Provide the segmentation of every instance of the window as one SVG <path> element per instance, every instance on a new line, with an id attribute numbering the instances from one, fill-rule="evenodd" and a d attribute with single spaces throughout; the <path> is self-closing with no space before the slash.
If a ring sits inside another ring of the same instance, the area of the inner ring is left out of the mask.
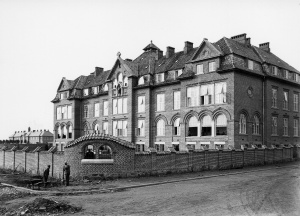
<path id="1" fill-rule="evenodd" d="M 62 109 L 62 119 L 67 119 L 67 106 L 63 106 Z"/>
<path id="2" fill-rule="evenodd" d="M 157 94 L 157 111 L 164 111 L 165 109 L 165 94 Z"/>
<path id="3" fill-rule="evenodd" d="M 252 60 L 248 60 L 248 69 L 253 70 L 253 61 Z"/>
<path id="4" fill-rule="evenodd" d="M 255 115 L 254 117 L 253 128 L 253 134 L 256 135 L 260 134 L 259 128 L 261 128 L 259 126 L 260 122 L 259 124 L 259 120 L 258 116 Z"/>
<path id="5" fill-rule="evenodd" d="M 288 136 L 288 118 L 283 118 L 283 136 Z"/>
<path id="6" fill-rule="evenodd" d="M 294 119 L 294 136 L 299 136 L 299 119 Z"/>
<path id="7" fill-rule="evenodd" d="M 244 114 L 240 114 L 239 125 L 239 133 L 242 134 L 246 134 L 246 116 Z"/>
<path id="8" fill-rule="evenodd" d="M 73 106 L 69 105 L 67 107 L 67 113 L 68 119 L 71 119 L 72 117 L 72 107 Z"/>
<path id="9" fill-rule="evenodd" d="M 98 94 L 99 92 L 99 86 L 95 86 L 97 87 L 92 87 L 92 90 L 93 94 Z"/>
<path id="10" fill-rule="evenodd" d="M 108 91 L 108 85 L 106 83 L 103 88 L 104 91 Z"/>
<path id="11" fill-rule="evenodd" d="M 120 114 L 127 113 L 127 98 L 120 98 L 116 99 L 113 99 L 113 114 Z"/>
<path id="12" fill-rule="evenodd" d="M 298 113 L 299 109 L 299 94 L 298 93 L 294 93 L 294 111 L 297 111 Z"/>
<path id="13" fill-rule="evenodd" d="M 157 123 L 157 136 L 165 136 L 165 123 L 163 119 L 160 119 Z"/>
<path id="14" fill-rule="evenodd" d="M 199 106 L 199 86 L 195 86 L 193 87 L 188 87 L 187 90 L 187 105 L 188 107 Z"/>
<path id="15" fill-rule="evenodd" d="M 211 117 L 207 115 L 202 118 L 201 136 L 211 136 L 212 132 L 211 123 Z"/>
<path id="16" fill-rule="evenodd" d="M 140 77 L 138 81 L 138 85 L 143 85 L 144 83 L 144 77 L 142 77 L 144 76 Z"/>
<path id="17" fill-rule="evenodd" d="M 113 89 L 116 89 L 118 84 L 118 83 L 117 79 L 114 79 L 113 82 Z"/>
<path id="18" fill-rule="evenodd" d="M 60 120 L 62 116 L 61 113 L 61 107 L 57 107 L 56 114 L 57 120 Z"/>
<path id="19" fill-rule="evenodd" d="M 145 136 L 145 120 L 138 120 L 138 123 L 137 136 Z"/>
<path id="20" fill-rule="evenodd" d="M 188 136 L 198 136 L 198 121 L 196 117 L 194 116 L 190 118 L 188 124 Z"/>
<path id="21" fill-rule="evenodd" d="M 180 108 L 180 91 L 175 91 L 173 94 L 174 100 L 173 98 L 174 104 L 174 110 L 179 110 Z"/>
<path id="22" fill-rule="evenodd" d="M 273 116 L 272 119 L 272 130 L 271 134 L 273 135 L 277 135 L 277 117 Z"/>
<path id="23" fill-rule="evenodd" d="M 271 69 L 272 74 L 277 76 L 278 74 L 278 68 L 276 66 L 272 66 Z"/>
<path id="24" fill-rule="evenodd" d="M 182 74 L 182 69 L 178 70 L 176 70 L 174 74 L 174 79 L 175 79 Z"/>
<path id="25" fill-rule="evenodd" d="M 108 122 L 103 122 L 103 134 L 108 134 Z"/>
<path id="26" fill-rule="evenodd" d="M 296 74 L 295 72 L 295 81 L 298 82 L 299 82 L 299 74 Z"/>
<path id="27" fill-rule="evenodd" d="M 129 86 L 128 85 L 128 77 L 124 76 L 123 85 L 125 87 Z"/>
<path id="28" fill-rule="evenodd" d="M 92 145 L 87 145 L 85 148 L 85 152 L 84 159 L 95 159 L 95 155 L 94 146 Z"/>
<path id="29" fill-rule="evenodd" d="M 99 117 L 99 106 L 100 104 L 99 103 L 95 103 L 94 106 L 94 117 Z"/>
<path id="30" fill-rule="evenodd" d="M 276 88 L 272 88 L 272 106 L 273 108 L 277 108 L 277 89 Z"/>
<path id="31" fill-rule="evenodd" d="M 164 144 L 155 144 L 155 149 L 158 151 L 164 151 Z"/>
<path id="32" fill-rule="evenodd" d="M 123 83 L 123 75 L 124 74 L 120 73 L 118 75 L 118 83 Z"/>
<path id="33" fill-rule="evenodd" d="M 209 65 L 209 72 L 217 71 L 216 70 L 216 62 L 210 62 Z"/>
<path id="34" fill-rule="evenodd" d="M 164 82 L 164 73 L 158 73 L 160 74 L 156 74 L 156 81 L 157 83 Z"/>
<path id="35" fill-rule="evenodd" d="M 220 82 L 222 83 L 216 83 L 215 86 L 215 103 L 217 104 L 226 103 L 226 83 L 224 82 Z"/>
<path id="36" fill-rule="evenodd" d="M 284 78 L 289 79 L 289 71 L 287 70 L 283 70 L 284 72 L 283 71 L 284 77 Z"/>
<path id="37" fill-rule="evenodd" d="M 108 101 L 104 101 L 103 104 L 103 116 L 108 116 Z"/>
<path id="38" fill-rule="evenodd" d="M 284 97 L 283 98 L 283 109 L 289 110 L 288 109 L 288 92 L 286 91 L 283 92 L 284 96 L 283 94 Z"/>
<path id="39" fill-rule="evenodd" d="M 100 146 L 98 153 L 99 153 L 99 159 L 112 159 L 112 149 L 107 145 L 104 145 Z"/>
<path id="40" fill-rule="evenodd" d="M 84 105 L 84 118 L 88 118 L 88 105 Z"/>
<path id="41" fill-rule="evenodd" d="M 84 135 L 88 135 L 89 133 L 88 126 L 86 125 L 84 125 L 84 131 L 83 129 Z"/>
<path id="42" fill-rule="evenodd" d="M 141 152 L 145 151 L 145 145 L 143 144 L 136 144 L 136 152 Z"/>
<path id="43" fill-rule="evenodd" d="M 94 129 L 95 133 L 99 133 L 99 128 L 100 130 L 99 125 L 100 124 L 95 124 Z"/>
<path id="44" fill-rule="evenodd" d="M 173 131 L 174 136 L 180 136 L 180 118 L 177 118 L 174 122 L 174 133 Z"/>
<path id="45" fill-rule="evenodd" d="M 84 89 L 83 91 L 83 95 L 86 96 L 90 95 L 89 94 L 89 89 Z"/>
<path id="46" fill-rule="evenodd" d="M 73 128 L 71 124 L 68 128 L 68 138 L 72 138 Z"/>
<path id="47" fill-rule="evenodd" d="M 58 127 L 58 131 L 57 136 L 58 139 L 62 138 L 62 131 L 61 127 Z"/>
<path id="48" fill-rule="evenodd" d="M 203 65 L 204 64 L 200 64 L 196 66 L 197 71 L 197 75 L 202 74 L 204 74 Z"/>
<path id="49" fill-rule="evenodd" d="M 68 97 L 68 93 L 70 92 L 66 91 L 61 93 L 60 94 L 60 99 L 67 99 Z"/>
<path id="50" fill-rule="evenodd" d="M 121 120 L 117 121 L 113 121 L 113 136 L 121 136 L 126 137 L 127 135 L 127 121 L 124 121 Z"/>
<path id="51" fill-rule="evenodd" d="M 214 85 L 202 85 L 200 89 L 200 100 L 201 98 L 200 103 L 201 105 L 205 105 L 212 104 L 213 100 L 212 97 L 213 99 L 213 89 Z"/>
<path id="52" fill-rule="evenodd" d="M 138 113 L 142 113 L 145 112 L 145 96 L 138 96 Z"/>
<path id="53" fill-rule="evenodd" d="M 216 135 L 218 136 L 223 135 L 227 135 L 227 119 L 225 115 L 223 114 L 221 114 L 217 116 L 216 121 Z"/>

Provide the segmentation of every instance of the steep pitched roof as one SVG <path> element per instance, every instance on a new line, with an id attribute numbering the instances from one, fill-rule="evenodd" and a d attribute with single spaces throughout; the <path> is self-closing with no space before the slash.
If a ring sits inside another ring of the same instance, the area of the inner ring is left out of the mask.
<path id="1" fill-rule="evenodd" d="M 157 46 L 152 43 L 152 39 L 150 43 L 151 44 L 149 44 L 143 49 L 144 51 L 153 50 L 160 50 Z"/>
<path id="2" fill-rule="evenodd" d="M 40 135 L 43 137 L 52 137 L 53 135 L 49 130 L 45 130 L 43 131 L 42 131 Z"/>
<path id="3" fill-rule="evenodd" d="M 273 53 L 264 51 L 264 50 L 257 47 L 253 46 L 254 49 L 263 62 L 265 62 L 269 64 L 271 64 L 284 69 L 295 72 L 300 73 L 298 70 L 291 66 L 287 63 L 278 57 L 274 54 Z"/>

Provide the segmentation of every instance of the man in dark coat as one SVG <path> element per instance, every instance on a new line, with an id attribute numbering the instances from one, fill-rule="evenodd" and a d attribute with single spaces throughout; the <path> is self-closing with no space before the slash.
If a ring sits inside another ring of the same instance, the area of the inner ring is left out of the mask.
<path id="1" fill-rule="evenodd" d="M 50 170 L 50 165 L 48 165 L 48 166 L 45 170 L 43 174 L 44 187 L 46 187 L 46 185 L 48 178 Z"/>
<path id="2" fill-rule="evenodd" d="M 70 165 L 66 164 L 68 163 L 66 161 L 65 164 L 63 168 L 63 170 L 65 178 L 66 186 L 69 186 L 69 182 L 70 172 Z"/>

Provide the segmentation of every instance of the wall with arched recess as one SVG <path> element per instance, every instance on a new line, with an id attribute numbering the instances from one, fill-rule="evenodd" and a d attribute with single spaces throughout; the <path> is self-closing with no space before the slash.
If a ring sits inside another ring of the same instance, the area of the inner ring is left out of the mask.
<path id="1" fill-rule="evenodd" d="M 112 136 L 96 134 L 89 135 L 83 136 L 69 143 L 68 144 L 65 149 L 65 158 L 71 168 L 71 177 L 79 177 L 95 175 L 118 175 L 122 176 L 134 172 L 134 164 L 135 146 L 131 143 L 117 138 Z M 95 159 L 84 159 L 85 153 L 85 147 L 88 145 L 93 145 L 95 151 L 97 152 L 102 145 L 106 145 L 110 147 L 112 151 L 111 159 L 99 159 L 97 153 Z"/>

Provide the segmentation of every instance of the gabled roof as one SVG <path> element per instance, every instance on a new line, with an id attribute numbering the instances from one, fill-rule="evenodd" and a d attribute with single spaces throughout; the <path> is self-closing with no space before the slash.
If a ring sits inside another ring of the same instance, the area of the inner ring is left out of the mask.
<path id="1" fill-rule="evenodd" d="M 152 39 L 150 43 L 151 44 L 149 44 L 143 49 L 144 51 L 153 50 L 160 50 L 157 46 L 152 43 Z"/>
<path id="2" fill-rule="evenodd" d="M 64 91 L 69 90 L 73 88 L 75 82 L 72 80 L 68 80 L 64 77 L 63 77 L 57 91 Z"/>
<path id="3" fill-rule="evenodd" d="M 291 66 L 289 64 L 282 60 L 274 54 L 270 52 L 268 52 L 260 48 L 253 46 L 253 48 L 256 52 L 259 57 L 261 58 L 262 62 L 266 62 L 267 63 L 284 69 L 295 72 L 300 73 L 298 70 Z"/>
<path id="4" fill-rule="evenodd" d="M 53 135 L 49 130 L 45 130 L 41 132 L 40 136 L 45 137 L 52 137 Z"/>
<path id="5" fill-rule="evenodd" d="M 224 54 L 223 53 L 219 46 L 217 44 L 211 43 L 206 39 L 204 39 L 200 45 L 194 53 L 191 59 L 191 61 L 196 60 L 200 57 L 197 56 L 199 56 L 201 51 L 202 51 L 205 46 L 209 48 L 208 49 L 213 53 L 213 56 L 210 57 L 220 56 Z"/>
<path id="6" fill-rule="evenodd" d="M 251 47 L 231 39 L 229 39 L 225 37 L 222 38 L 214 44 L 219 46 L 219 47 L 225 55 L 228 54 L 236 54 L 240 56 L 242 56 L 255 61 L 257 62 L 261 62 L 260 58 L 258 56 Z"/>

